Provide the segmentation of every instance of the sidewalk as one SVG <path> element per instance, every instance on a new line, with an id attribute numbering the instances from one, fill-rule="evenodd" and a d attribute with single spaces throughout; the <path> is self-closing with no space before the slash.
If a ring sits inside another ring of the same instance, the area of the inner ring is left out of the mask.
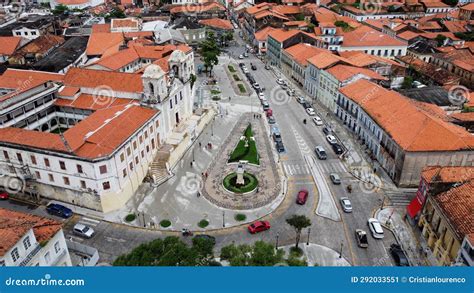
<path id="1" fill-rule="evenodd" d="M 340 253 L 328 247 L 316 244 L 311 243 L 308 245 L 305 243 L 300 243 L 298 247 L 302 249 L 303 253 L 303 257 L 305 257 L 308 263 L 308 266 L 325 266 L 323 267 L 332 266 L 351 266 L 351 264 L 343 257 L 340 258 Z M 289 254 L 290 248 L 295 245 L 287 245 L 287 246 L 278 247 L 284 250 L 288 256 Z"/>

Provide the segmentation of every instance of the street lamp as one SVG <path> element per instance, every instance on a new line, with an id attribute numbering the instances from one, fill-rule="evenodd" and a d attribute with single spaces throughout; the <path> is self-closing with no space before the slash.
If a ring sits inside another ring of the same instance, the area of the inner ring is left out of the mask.
<path id="1" fill-rule="evenodd" d="M 214 115 L 213 121 L 211 125 L 211 136 L 215 135 L 214 134 L 213 128 L 215 120 L 215 116 Z"/>
<path id="2" fill-rule="evenodd" d="M 225 211 L 223 211 L 222 214 L 222 222 L 223 220 L 222 224 L 224 228 L 225 226 Z"/>
<path id="3" fill-rule="evenodd" d="M 341 242 L 340 253 L 339 258 L 342 258 L 342 252 L 343 246 L 343 242 Z"/>
<path id="4" fill-rule="evenodd" d="M 275 248 L 277 251 L 278 248 L 279 234 L 278 232 L 276 235 L 276 241 Z"/>
<path id="5" fill-rule="evenodd" d="M 308 228 L 308 232 L 307 245 L 309 245 L 310 237 L 311 228 Z"/>

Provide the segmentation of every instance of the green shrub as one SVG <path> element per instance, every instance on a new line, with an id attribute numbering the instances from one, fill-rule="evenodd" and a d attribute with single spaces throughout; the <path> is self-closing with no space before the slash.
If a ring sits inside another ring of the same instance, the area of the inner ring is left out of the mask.
<path id="1" fill-rule="evenodd" d="M 244 184 L 240 186 L 236 185 L 237 176 L 237 172 L 236 174 L 235 172 L 228 175 L 224 178 L 223 183 L 224 187 L 228 190 L 237 193 L 244 193 L 249 192 L 255 189 L 258 185 L 258 181 L 256 177 L 254 175 L 247 172 L 244 173 Z"/>
<path id="2" fill-rule="evenodd" d="M 125 217 L 125 221 L 127 222 L 131 222 L 135 220 L 136 219 L 136 215 L 132 213 L 130 214 L 129 214 Z"/>
<path id="3" fill-rule="evenodd" d="M 163 220 L 159 222 L 161 223 L 159 223 L 161 227 L 166 228 L 170 226 L 171 226 L 171 221 L 166 219 Z"/>
<path id="4" fill-rule="evenodd" d="M 235 81 L 240 81 L 240 77 L 239 79 L 238 75 L 234 74 L 233 77 Z"/>
<path id="5" fill-rule="evenodd" d="M 202 220 L 198 222 L 198 226 L 201 228 L 205 228 L 209 225 L 209 221 L 205 219 L 202 219 Z"/>
<path id="6" fill-rule="evenodd" d="M 219 95 L 221 92 L 218 90 L 213 89 L 210 91 L 212 95 Z"/>
<path id="7" fill-rule="evenodd" d="M 222 99 L 218 96 L 213 96 L 212 99 L 214 101 L 218 101 Z"/>
<path id="8" fill-rule="evenodd" d="M 228 67 L 229 71 L 233 73 L 234 72 L 236 72 L 235 68 L 231 65 L 228 65 Z"/>
<path id="9" fill-rule="evenodd" d="M 237 162 L 241 160 L 245 160 L 253 164 L 259 165 L 259 158 L 256 145 L 256 142 L 250 139 L 253 135 L 253 133 L 250 123 L 244 132 L 244 136 L 248 139 L 248 147 L 245 147 L 245 140 L 240 140 L 229 158 L 229 162 Z"/>
<path id="10" fill-rule="evenodd" d="M 243 84 L 238 84 L 238 87 L 241 93 L 245 93 L 246 92 L 245 88 Z"/>
<path id="11" fill-rule="evenodd" d="M 238 213 L 240 214 L 235 214 L 234 219 L 237 221 L 242 222 L 240 221 L 244 221 L 246 220 L 246 216 L 247 215 L 243 214 Z"/>
<path id="12" fill-rule="evenodd" d="M 291 247 L 290 250 L 290 254 L 297 257 L 301 257 L 303 254 L 303 253 L 302 249 L 298 247 L 299 248 L 295 247 Z"/>

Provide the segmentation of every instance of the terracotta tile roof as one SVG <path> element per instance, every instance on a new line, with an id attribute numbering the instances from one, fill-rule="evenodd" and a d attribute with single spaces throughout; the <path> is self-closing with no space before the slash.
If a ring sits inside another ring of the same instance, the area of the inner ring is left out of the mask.
<path id="1" fill-rule="evenodd" d="M 92 33 L 89 38 L 88 45 L 87 44 L 86 54 L 90 56 L 101 55 L 108 49 L 113 47 L 114 48 L 118 48 L 124 42 L 124 38 L 122 33 Z"/>
<path id="2" fill-rule="evenodd" d="M 322 52 L 308 59 L 308 63 L 309 63 L 313 64 L 316 68 L 320 69 L 324 69 L 335 64 L 340 62 L 344 62 L 349 63 L 350 61 L 342 57 L 336 55 L 330 52 Z"/>
<path id="3" fill-rule="evenodd" d="M 246 9 L 246 13 L 250 14 L 252 15 L 257 13 L 263 10 L 266 10 L 270 8 L 271 7 L 277 5 L 274 3 L 268 3 L 265 2 L 249 7 Z"/>
<path id="4" fill-rule="evenodd" d="M 428 8 L 434 8 L 441 7 L 443 8 L 450 7 L 450 6 L 440 1 L 419 1 L 421 2 Z"/>
<path id="5" fill-rule="evenodd" d="M 122 28 L 139 28 L 139 22 L 137 19 L 131 18 L 124 18 L 122 19 L 112 19 L 111 22 L 111 29 Z"/>
<path id="6" fill-rule="evenodd" d="M 204 19 L 199 21 L 199 23 L 204 25 L 207 26 L 213 27 L 226 30 L 232 30 L 234 29 L 233 26 L 229 20 L 225 19 L 215 18 L 211 18 L 213 19 Z"/>
<path id="7" fill-rule="evenodd" d="M 427 182 L 457 183 L 465 182 L 474 179 L 474 166 L 428 166 L 424 167 L 421 173 L 421 177 Z"/>
<path id="8" fill-rule="evenodd" d="M 433 197 L 434 200 L 440 208 L 453 228 L 456 235 L 461 241 L 467 235 L 474 233 L 474 179 L 459 186 L 454 187 L 447 191 Z"/>
<path id="9" fill-rule="evenodd" d="M 474 122 L 474 112 L 466 112 L 464 113 L 456 113 L 451 115 L 450 117 L 454 118 L 459 121 L 470 122 Z"/>
<path id="10" fill-rule="evenodd" d="M 454 35 L 454 33 L 448 32 L 427 32 L 429 33 L 425 33 L 419 34 L 423 37 L 429 39 L 436 39 L 438 35 L 442 35 L 452 40 L 456 40 L 456 41 L 460 40 L 459 38 Z"/>
<path id="11" fill-rule="evenodd" d="M 472 245 L 474 246 L 474 233 L 470 233 L 467 237 L 468 237 L 469 241 L 471 244 Z"/>
<path id="12" fill-rule="evenodd" d="M 303 3 L 306 1 L 304 0 L 282 0 L 282 3 Z"/>
<path id="13" fill-rule="evenodd" d="M 263 29 L 260 30 L 254 34 L 256 40 L 261 41 L 266 41 L 269 34 L 271 32 L 276 29 L 270 26 L 268 26 Z"/>
<path id="14" fill-rule="evenodd" d="M 301 8 L 298 6 L 297 6 L 278 5 L 272 8 L 272 10 L 278 13 L 285 15 L 292 15 L 301 13 Z"/>
<path id="15" fill-rule="evenodd" d="M 470 3 L 460 7 L 460 9 L 470 11 L 474 11 L 474 2 L 472 2 Z"/>
<path id="16" fill-rule="evenodd" d="M 64 75 L 62 74 L 46 72 L 30 70 L 14 69 L 8 68 L 0 77 L 0 88 L 16 89 L 33 81 L 39 81 L 43 82 L 48 81 L 63 81 Z"/>
<path id="17" fill-rule="evenodd" d="M 182 12 L 187 13 L 201 13 L 209 11 L 225 11 L 225 7 L 219 3 L 215 2 L 209 2 L 211 3 L 196 4 L 184 5 L 176 6 L 171 9 L 170 10 L 171 14 L 182 13 Z"/>
<path id="18" fill-rule="evenodd" d="M 364 67 L 377 63 L 382 63 L 394 65 L 398 66 L 402 66 L 401 64 L 393 60 L 373 55 L 367 54 L 365 52 L 361 51 L 342 51 L 337 53 L 342 57 L 346 58 L 350 63 L 352 65 L 359 67 Z"/>
<path id="19" fill-rule="evenodd" d="M 466 28 L 469 24 L 469 22 L 467 21 L 463 21 L 458 20 L 454 21 L 444 21 L 443 24 L 449 32 L 455 33 L 460 32 L 466 32 L 467 30 L 467 28 Z"/>
<path id="20" fill-rule="evenodd" d="M 41 132 L 19 128 L 8 127 L 6 128 L 0 128 L 0 144 L 6 143 L 25 146 L 32 147 L 40 149 L 57 151 L 62 152 L 66 152 L 68 151 L 61 138 L 58 134 L 49 133 L 45 132 Z"/>
<path id="21" fill-rule="evenodd" d="M 72 150 L 78 157 L 95 158 L 103 157 L 112 153 L 140 128 L 154 116 L 158 115 L 159 111 L 154 109 L 141 107 L 137 104 L 118 105 L 96 111 L 73 127 L 64 132 L 64 136 Z"/>
<path id="22" fill-rule="evenodd" d="M 31 54 L 45 54 L 49 52 L 54 48 L 60 45 L 65 42 L 64 37 L 48 34 L 38 37 L 22 47 L 15 52 L 14 57 L 19 58 L 16 56 L 25 56 Z"/>
<path id="23" fill-rule="evenodd" d="M 377 46 L 381 46 L 385 47 L 390 46 L 405 46 L 408 44 L 381 32 L 375 30 L 367 26 L 363 25 L 349 32 L 345 32 L 342 47 L 354 47 Z"/>
<path id="24" fill-rule="evenodd" d="M 454 48 L 457 50 L 448 51 L 450 52 L 436 54 L 437 57 L 440 57 L 445 60 L 452 63 L 459 67 L 471 72 L 474 71 L 474 55 L 471 51 L 470 48 L 459 48 L 461 49 Z"/>
<path id="25" fill-rule="evenodd" d="M 408 41 L 417 37 L 421 34 L 410 31 L 406 31 L 397 35 L 397 37 Z"/>
<path id="26" fill-rule="evenodd" d="M 300 33 L 300 31 L 298 30 L 290 30 L 276 29 L 272 31 L 267 35 L 281 43 L 282 42 Z"/>
<path id="27" fill-rule="evenodd" d="M 0 55 L 6 55 L 8 56 L 14 53 L 18 47 L 20 43 L 21 39 L 21 37 L 7 36 L 9 37 L 0 37 Z"/>
<path id="28" fill-rule="evenodd" d="M 304 21 L 290 21 L 282 23 L 287 26 L 294 26 L 303 27 L 308 26 L 308 23 Z"/>
<path id="29" fill-rule="evenodd" d="M 67 86 L 86 88 L 91 88 L 110 87 L 113 91 L 139 93 L 143 92 L 141 76 L 138 74 L 95 70 L 80 68 L 70 68 L 64 78 L 64 84 Z"/>
<path id="30" fill-rule="evenodd" d="M 89 2 L 89 0 L 58 0 L 56 1 L 60 4 L 67 5 L 65 6 L 70 5 L 74 5 L 85 4 Z"/>
<path id="31" fill-rule="evenodd" d="M 103 24 L 96 24 L 92 25 L 92 33 L 110 33 L 110 23 L 107 23 Z"/>
<path id="32" fill-rule="evenodd" d="M 78 87 L 65 86 L 58 94 L 61 96 L 66 97 L 72 97 L 81 90 L 80 89 L 79 87 Z"/>
<path id="33" fill-rule="evenodd" d="M 419 108 L 409 99 L 394 91 L 385 89 L 365 79 L 361 79 L 340 89 L 341 93 L 361 106 L 367 114 L 395 140 L 400 147 L 407 151 L 446 151 L 469 150 L 474 147 L 474 137 L 462 127 L 450 123 L 436 117 Z"/>
<path id="34" fill-rule="evenodd" d="M 154 34 L 153 31 L 140 31 L 136 32 L 125 32 L 124 34 L 125 38 L 129 39 L 142 38 L 149 38 L 153 37 Z"/>
<path id="35" fill-rule="evenodd" d="M 64 99 L 60 98 L 56 100 L 54 104 L 57 106 L 76 108 L 78 109 L 97 110 L 115 106 L 120 105 L 129 104 L 133 102 L 138 102 L 131 99 L 127 99 L 111 97 L 107 97 L 103 96 L 99 98 L 94 97 L 93 95 L 87 94 L 80 94 L 77 98 L 73 99 Z"/>
<path id="36" fill-rule="evenodd" d="M 51 239 L 56 233 L 62 229 L 62 223 L 54 220 L 29 214 L 14 211 L 2 208 L 0 208 L 0 240 L 0 257 L 2 257 L 32 228 L 37 241 L 40 242 Z"/>
<path id="37" fill-rule="evenodd" d="M 371 79 L 380 80 L 386 80 L 388 79 L 371 70 L 364 68 L 340 64 L 332 67 L 326 70 L 329 73 L 335 77 L 338 81 L 342 82 L 356 75 L 361 74 L 365 75 Z"/>
<path id="38" fill-rule="evenodd" d="M 319 53 L 326 51 L 325 49 L 318 48 L 313 46 L 309 44 L 301 43 L 294 45 L 284 50 L 291 58 L 299 64 L 305 66 L 306 66 L 308 62 L 307 60 L 312 57 Z"/>

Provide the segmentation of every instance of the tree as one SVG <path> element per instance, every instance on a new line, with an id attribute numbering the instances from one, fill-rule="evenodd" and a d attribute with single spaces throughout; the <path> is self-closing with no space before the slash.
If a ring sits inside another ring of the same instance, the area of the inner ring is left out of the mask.
<path id="1" fill-rule="evenodd" d="M 226 41 L 229 42 L 233 41 L 234 37 L 233 31 L 230 31 L 226 33 L 225 36 Z"/>
<path id="2" fill-rule="evenodd" d="M 437 40 L 437 45 L 439 46 L 443 46 L 445 42 L 445 41 L 447 38 L 446 36 L 439 34 L 435 37 L 436 42 Z"/>
<path id="3" fill-rule="evenodd" d="M 190 76 L 190 81 L 191 89 L 192 89 L 195 83 L 197 78 L 196 79 L 196 75 L 192 74 Z"/>
<path id="4" fill-rule="evenodd" d="M 207 35 L 205 40 L 200 44 L 200 49 L 206 71 L 209 69 L 209 75 L 211 76 L 212 71 L 214 66 L 218 64 L 218 57 L 220 54 L 220 49 L 218 45 L 217 44 L 214 32 L 210 31 Z"/>
<path id="5" fill-rule="evenodd" d="M 453 7 L 457 5 L 458 4 L 458 0 L 443 0 L 441 1 L 450 6 L 454 6 Z"/>
<path id="6" fill-rule="evenodd" d="M 466 41 L 474 41 L 474 32 L 458 32 L 454 33 L 455 36 Z"/>
<path id="7" fill-rule="evenodd" d="M 284 251 L 280 249 L 275 250 L 273 244 L 267 243 L 263 241 L 256 241 L 253 246 L 247 245 L 237 245 L 233 244 L 226 246 L 221 249 L 221 259 L 229 261 L 231 266 L 273 266 L 284 261 Z"/>
<path id="8" fill-rule="evenodd" d="M 125 18 L 126 16 L 123 11 L 117 8 L 114 8 L 106 17 L 106 19 L 119 18 Z"/>
<path id="9" fill-rule="evenodd" d="M 405 76 L 402 84 L 402 88 L 404 89 L 408 89 L 412 87 L 413 79 L 411 76 Z"/>
<path id="10" fill-rule="evenodd" d="M 304 21 L 305 19 L 305 18 L 304 14 L 299 13 L 301 14 L 296 15 L 295 20 L 298 21 Z"/>
<path id="11" fill-rule="evenodd" d="M 61 15 L 67 11 L 69 11 L 69 8 L 66 6 L 62 4 L 58 4 L 60 5 L 56 5 L 55 7 L 52 11 L 53 14 L 56 15 Z"/>
<path id="12" fill-rule="evenodd" d="M 193 239 L 193 245 L 190 247 L 177 237 L 167 237 L 163 239 L 156 239 L 148 243 L 142 244 L 131 251 L 130 253 L 119 256 L 113 263 L 114 266 L 206 266 L 211 264 L 213 256 L 212 249 L 213 251 L 214 242 L 208 239 Z"/>
<path id="13" fill-rule="evenodd" d="M 303 215 L 293 215 L 293 216 L 285 220 L 290 226 L 294 227 L 296 234 L 296 243 L 295 248 L 298 248 L 300 238 L 302 229 L 311 226 L 311 220 L 305 216 Z"/>

